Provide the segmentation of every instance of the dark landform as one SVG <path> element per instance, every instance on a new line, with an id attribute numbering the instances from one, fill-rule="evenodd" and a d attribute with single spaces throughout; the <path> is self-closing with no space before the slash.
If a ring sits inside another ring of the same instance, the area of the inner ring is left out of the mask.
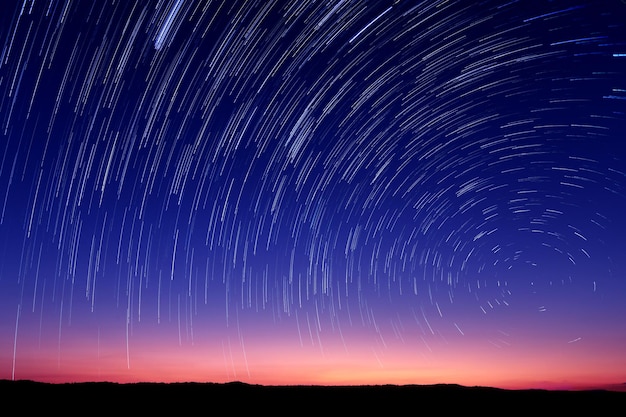
<path id="1" fill-rule="evenodd" d="M 184 410 L 205 410 L 200 414 L 237 414 L 246 410 L 261 414 L 286 415 L 309 415 L 313 412 L 324 412 L 332 416 L 340 412 L 370 414 L 376 412 L 394 412 L 413 415 L 427 415 L 433 412 L 462 411 L 482 411 L 490 415 L 526 415 L 527 411 L 539 416 L 554 412 L 562 413 L 571 411 L 577 415 L 613 415 L 623 413 L 626 405 L 626 392 L 604 390 L 562 391 L 537 389 L 513 390 L 485 387 L 470 387 L 452 384 L 422 385 L 308 386 L 275 386 L 255 385 L 238 382 L 224 383 L 120 383 L 100 382 L 52 384 L 23 380 L 0 380 L 0 397 L 5 405 L 18 402 L 20 413 L 31 410 L 60 411 L 67 415 L 91 413 L 117 413 L 123 416 L 130 412 L 147 413 L 180 412 Z"/>

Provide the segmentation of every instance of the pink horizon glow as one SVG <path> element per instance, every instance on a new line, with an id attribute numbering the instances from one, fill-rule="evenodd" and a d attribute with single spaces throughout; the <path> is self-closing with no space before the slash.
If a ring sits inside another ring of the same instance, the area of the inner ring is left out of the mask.
<path id="1" fill-rule="evenodd" d="M 432 351 L 424 347 L 417 349 L 397 341 L 390 341 L 374 349 L 370 344 L 344 343 L 332 339 L 322 346 L 295 342 L 288 338 L 268 340 L 259 335 L 242 340 L 234 334 L 212 340 L 200 339 L 192 345 L 165 344 L 147 335 L 130 343 L 127 351 L 123 340 L 101 341 L 99 345 L 85 342 L 84 338 L 68 336 L 61 349 L 51 343 L 38 347 L 36 342 L 17 350 L 14 358 L 4 355 L 0 358 L 0 379 L 25 379 L 51 383 L 102 382 L 132 383 L 137 382 L 199 382 L 222 383 L 234 381 L 264 385 L 410 385 L 457 384 L 467 386 L 486 386 L 508 389 L 539 389 L 562 390 L 603 389 L 626 391 L 622 369 L 626 368 L 626 360 L 617 349 L 590 356 L 589 350 L 602 350 L 592 342 L 584 340 L 559 346 L 547 342 L 519 343 L 509 346 L 485 346 L 484 340 L 459 337 L 451 338 L 448 345 L 437 345 Z"/>

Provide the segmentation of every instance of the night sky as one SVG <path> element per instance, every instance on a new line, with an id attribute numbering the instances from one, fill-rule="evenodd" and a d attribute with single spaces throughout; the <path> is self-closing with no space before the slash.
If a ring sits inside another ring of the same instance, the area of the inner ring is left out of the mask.
<path id="1" fill-rule="evenodd" d="M 463 0 L 393 1 L 47 1 L 2 1 L 0 32 L 0 379 L 30 379 L 49 382 L 102 381 L 240 381 L 263 384 L 418 384 L 453 383 L 514 388 L 620 387 L 626 380 L 626 3 L 620 0 L 538 1 L 467 1 Z"/>

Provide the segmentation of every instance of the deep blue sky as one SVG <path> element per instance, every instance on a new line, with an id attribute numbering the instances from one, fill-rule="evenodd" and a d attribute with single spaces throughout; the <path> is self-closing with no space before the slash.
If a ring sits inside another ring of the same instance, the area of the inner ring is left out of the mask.
<path id="1" fill-rule="evenodd" d="M 158 364 L 183 358 L 191 348 L 198 359 L 215 343 L 224 354 L 203 373 L 181 370 L 178 379 L 271 381 L 257 367 L 271 351 L 343 371 L 344 380 L 368 382 L 439 382 L 436 372 L 424 374 L 423 367 L 439 369 L 441 381 L 504 384 L 504 375 L 485 379 L 463 364 L 463 351 L 490 370 L 490 358 L 500 355 L 541 373 L 554 355 L 572 356 L 539 380 L 613 383 L 625 378 L 626 302 L 625 250 L 626 164 L 626 3 L 615 1 L 460 1 L 202 2 L 25 1 L 5 3 L 1 19 L 0 92 L 0 378 L 77 379 L 102 379 L 164 379 Z M 297 377 L 277 370 L 276 381 L 334 383 L 334 377 L 308 373 Z M 352 359 L 362 367 L 391 370 L 386 374 L 354 373 Z M 515 367 L 509 379 L 539 385 Z M 96 359 L 98 372 L 87 366 L 77 352 Z M 570 375 L 573 363 L 598 372 Z M 104 350 L 120 348 L 115 360 L 104 363 Z M 140 366 L 147 349 L 161 359 Z M 330 355 L 344 351 L 344 362 Z M 37 357 L 54 358 L 45 366 Z"/>

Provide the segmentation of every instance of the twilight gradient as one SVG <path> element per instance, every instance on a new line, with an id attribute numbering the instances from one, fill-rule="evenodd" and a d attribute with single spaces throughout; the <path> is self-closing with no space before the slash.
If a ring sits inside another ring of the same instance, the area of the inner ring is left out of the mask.
<path id="1" fill-rule="evenodd" d="M 453 383 L 514 388 L 624 388 L 626 374 L 626 4 L 620 0 L 540 1 L 228 1 L 34 1 L 2 2 L 0 38 L 0 378 L 46 381 L 242 381 L 265 384 L 414 384 Z"/>

